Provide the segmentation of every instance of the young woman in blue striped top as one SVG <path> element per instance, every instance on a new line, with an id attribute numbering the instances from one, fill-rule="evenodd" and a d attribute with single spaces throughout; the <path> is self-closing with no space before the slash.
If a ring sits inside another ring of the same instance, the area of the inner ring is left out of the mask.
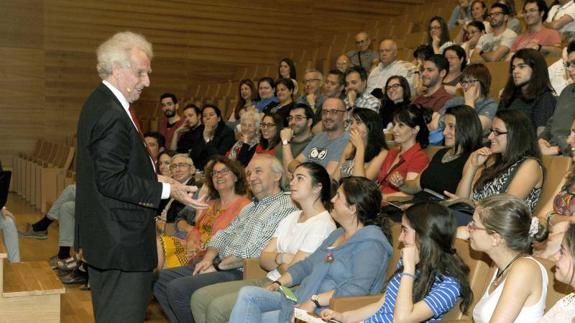
<path id="1" fill-rule="evenodd" d="M 398 269 L 387 284 L 384 294 L 379 301 L 356 310 L 340 313 L 328 309 L 321 312 L 322 319 L 334 319 L 344 322 L 356 322 L 364 320 L 365 323 L 386 322 L 429 322 L 441 320 L 444 314 L 451 310 L 461 296 L 462 300 L 460 306 L 462 311 L 466 311 L 471 303 L 472 294 L 467 277 L 469 269 L 455 252 L 453 245 L 456 231 L 456 219 L 447 208 L 433 202 L 425 202 L 416 204 L 407 209 L 402 218 L 402 230 L 399 239 L 403 246 L 401 250 L 402 256 L 398 265 Z"/>

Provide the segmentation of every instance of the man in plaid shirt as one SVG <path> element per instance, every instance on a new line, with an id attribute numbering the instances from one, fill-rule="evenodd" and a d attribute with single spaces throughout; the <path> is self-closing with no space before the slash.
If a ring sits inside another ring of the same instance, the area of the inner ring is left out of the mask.
<path id="1" fill-rule="evenodd" d="M 258 257 L 263 249 L 271 239 L 280 221 L 291 212 L 297 210 L 289 196 L 282 191 L 282 184 L 285 180 L 285 173 L 282 165 L 275 157 L 265 154 L 256 154 L 251 161 L 246 169 L 246 173 L 249 185 L 254 197 L 253 202 L 245 206 L 235 220 L 225 229 L 220 231 L 209 241 L 207 252 L 203 259 L 187 266 L 160 271 L 158 280 L 154 286 L 154 294 L 171 322 L 194 322 L 190 308 L 190 300 L 192 295 L 197 289 L 217 283 L 242 279 L 242 268 L 244 259 Z"/>

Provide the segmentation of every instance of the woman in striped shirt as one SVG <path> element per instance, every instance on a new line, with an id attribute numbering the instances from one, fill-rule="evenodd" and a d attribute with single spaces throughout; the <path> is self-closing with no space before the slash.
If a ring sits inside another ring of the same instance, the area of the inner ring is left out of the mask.
<path id="1" fill-rule="evenodd" d="M 469 269 L 455 252 L 453 244 L 456 231 L 456 220 L 453 214 L 446 208 L 434 202 L 417 203 L 406 210 L 401 222 L 402 230 L 399 239 L 403 245 L 401 258 L 396 272 L 388 282 L 384 294 L 379 301 L 356 310 L 340 313 L 328 309 L 321 312 L 322 319 L 333 319 L 343 322 L 356 322 L 364 320 L 365 323 L 384 322 L 414 322 L 439 321 L 456 303 L 461 296 L 462 300 L 460 306 L 462 311 L 466 311 L 471 303 L 472 294 L 467 277 Z"/>

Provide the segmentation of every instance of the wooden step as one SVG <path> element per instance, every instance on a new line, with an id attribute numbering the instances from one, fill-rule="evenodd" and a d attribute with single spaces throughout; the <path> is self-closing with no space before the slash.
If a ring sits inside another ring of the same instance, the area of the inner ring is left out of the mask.
<path id="1" fill-rule="evenodd" d="M 37 262 L 32 262 L 12 263 L 4 262 L 4 283 L 2 296 L 6 298 L 27 296 L 44 295 L 65 294 L 65 288 L 54 272 L 46 261 L 39 261 Z"/>

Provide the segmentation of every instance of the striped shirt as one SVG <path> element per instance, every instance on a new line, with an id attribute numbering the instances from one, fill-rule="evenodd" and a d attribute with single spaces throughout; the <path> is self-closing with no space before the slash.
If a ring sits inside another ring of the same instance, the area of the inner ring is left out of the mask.
<path id="1" fill-rule="evenodd" d="M 452 309 L 460 296 L 460 285 L 454 278 L 442 275 L 436 277 L 429 294 L 425 296 L 423 300 L 433 312 L 433 317 L 426 322 L 440 321 L 445 313 Z M 387 285 L 385 299 L 383 306 L 371 317 L 364 321 L 364 323 L 378 323 L 382 322 L 389 323 L 393 322 L 393 315 L 402 273 L 396 273 Z"/>
<path id="2" fill-rule="evenodd" d="M 218 232 L 208 243 L 208 247 L 213 247 L 217 248 L 221 258 L 231 255 L 244 259 L 258 257 L 263 249 L 271 239 L 280 221 L 289 214 L 297 210 L 291 200 L 290 196 L 280 192 L 273 195 L 266 197 L 259 201 L 255 199 L 249 204 L 244 207 L 234 221 L 225 229 Z"/>

